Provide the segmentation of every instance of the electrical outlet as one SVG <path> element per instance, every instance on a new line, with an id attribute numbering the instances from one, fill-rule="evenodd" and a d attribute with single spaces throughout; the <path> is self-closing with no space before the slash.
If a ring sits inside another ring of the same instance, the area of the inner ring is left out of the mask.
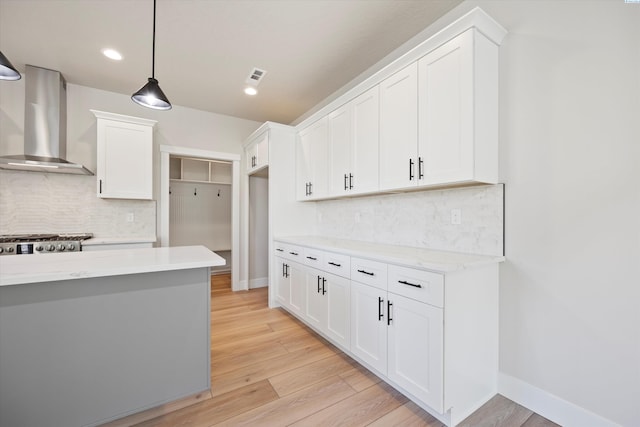
<path id="1" fill-rule="evenodd" d="M 461 223 L 461 210 L 459 209 L 452 209 L 451 212 L 451 224 L 456 225 L 460 225 Z"/>
<path id="2" fill-rule="evenodd" d="M 126 217 L 126 221 L 129 222 L 134 222 L 135 218 L 134 214 L 133 212 L 129 212 Z"/>

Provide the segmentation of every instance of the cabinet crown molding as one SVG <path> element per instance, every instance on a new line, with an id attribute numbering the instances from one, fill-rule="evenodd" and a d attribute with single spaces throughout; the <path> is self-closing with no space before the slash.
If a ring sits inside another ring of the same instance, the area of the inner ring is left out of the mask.
<path id="1" fill-rule="evenodd" d="M 154 120 L 125 115 L 114 113 L 90 109 L 90 111 L 94 114 L 96 118 L 112 120 L 124 122 L 150 126 L 154 126 L 158 121 Z"/>

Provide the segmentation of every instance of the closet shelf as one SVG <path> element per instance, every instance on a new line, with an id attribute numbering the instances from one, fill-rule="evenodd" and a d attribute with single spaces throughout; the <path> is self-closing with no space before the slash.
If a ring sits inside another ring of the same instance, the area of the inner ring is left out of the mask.
<path id="1" fill-rule="evenodd" d="M 227 185 L 231 186 L 232 184 L 228 182 L 216 181 L 207 181 L 199 180 L 179 179 L 170 179 L 171 182 L 195 183 L 200 184 L 210 184 L 223 185 Z"/>

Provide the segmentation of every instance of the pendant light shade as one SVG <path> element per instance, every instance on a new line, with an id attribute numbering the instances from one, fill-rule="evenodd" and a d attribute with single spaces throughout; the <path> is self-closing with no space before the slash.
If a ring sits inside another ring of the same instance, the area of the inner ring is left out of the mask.
<path id="1" fill-rule="evenodd" d="M 146 84 L 138 91 L 132 95 L 132 100 L 141 105 L 149 108 L 161 110 L 168 110 L 172 108 L 171 104 L 159 86 L 158 82 L 154 77 L 150 77 L 147 84 Z"/>
<path id="2" fill-rule="evenodd" d="M 21 75 L 1 51 L 0 52 L 0 80 L 11 80 L 13 81 L 21 79 Z"/>
<path id="3" fill-rule="evenodd" d="M 150 108 L 160 110 L 168 110 L 172 108 L 171 104 L 166 96 L 159 86 L 158 80 L 155 79 L 155 44 L 156 10 L 156 0 L 153 1 L 153 34 L 152 57 L 152 77 L 148 78 L 148 81 L 142 88 L 132 95 L 132 100 L 138 104 Z"/>

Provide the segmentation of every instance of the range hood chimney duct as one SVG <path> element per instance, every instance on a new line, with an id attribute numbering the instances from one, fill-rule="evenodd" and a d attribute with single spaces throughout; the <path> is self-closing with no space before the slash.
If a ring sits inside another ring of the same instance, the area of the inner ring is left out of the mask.
<path id="1" fill-rule="evenodd" d="M 5 156 L 0 157 L 0 168 L 5 169 L 40 172 L 93 175 L 85 166 L 66 161 L 66 137 L 67 112 L 66 105 L 66 81 L 60 72 L 26 64 L 25 102 L 24 154 Z"/>

